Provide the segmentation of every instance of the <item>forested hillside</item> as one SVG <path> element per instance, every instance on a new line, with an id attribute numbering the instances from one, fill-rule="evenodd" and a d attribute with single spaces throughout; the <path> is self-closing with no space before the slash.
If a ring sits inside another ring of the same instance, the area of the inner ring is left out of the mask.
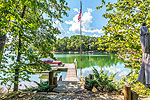
<path id="1" fill-rule="evenodd" d="M 73 35 L 75 36 L 71 36 L 69 39 L 69 37 L 65 37 L 61 39 L 59 39 L 61 38 L 57 39 L 55 49 L 54 47 L 54 51 L 79 51 L 80 49 L 80 35 Z M 81 39 L 82 43 L 82 50 L 85 51 L 96 51 L 98 47 L 98 44 L 95 44 L 96 41 L 97 43 L 98 39 L 97 37 L 93 37 L 87 36 L 82 35 Z"/>

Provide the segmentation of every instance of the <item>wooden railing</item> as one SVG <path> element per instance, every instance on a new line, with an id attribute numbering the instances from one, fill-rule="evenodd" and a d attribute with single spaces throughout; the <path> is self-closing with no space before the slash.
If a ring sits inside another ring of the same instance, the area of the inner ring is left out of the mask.
<path id="1" fill-rule="evenodd" d="M 77 76 L 77 59 L 75 57 L 74 61 L 76 73 Z"/>

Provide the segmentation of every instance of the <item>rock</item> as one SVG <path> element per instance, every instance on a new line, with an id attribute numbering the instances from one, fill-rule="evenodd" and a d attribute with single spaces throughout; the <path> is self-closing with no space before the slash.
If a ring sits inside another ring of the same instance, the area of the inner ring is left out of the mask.
<path id="1" fill-rule="evenodd" d="M 25 96 L 27 94 L 22 94 L 18 95 L 19 98 L 21 98 Z"/>
<path id="2" fill-rule="evenodd" d="M 51 95 L 58 95 L 58 93 L 54 92 L 49 92 L 46 94 Z"/>
<path id="3" fill-rule="evenodd" d="M 92 92 L 100 92 L 94 87 L 93 87 Z"/>
<path id="4" fill-rule="evenodd" d="M 59 98 L 57 99 L 59 100 L 70 100 L 70 97 L 68 96 L 63 96 Z"/>
<path id="5" fill-rule="evenodd" d="M 5 100 L 6 96 L 4 95 L 0 97 L 0 99 Z"/>
<path id="6" fill-rule="evenodd" d="M 90 96 L 93 97 L 97 97 L 94 95 Z"/>
<path id="7" fill-rule="evenodd" d="M 89 93 L 90 95 L 94 93 L 92 91 L 88 91 L 88 95 Z"/>
<path id="8" fill-rule="evenodd" d="M 46 96 L 35 96 L 30 99 L 31 100 L 54 100 L 52 99 L 51 99 Z"/>
<path id="9" fill-rule="evenodd" d="M 37 93 L 37 91 L 33 91 L 33 93 Z"/>
<path id="10" fill-rule="evenodd" d="M 57 99 L 59 100 L 87 100 L 87 97 L 86 96 L 78 95 L 74 95 L 70 96 L 64 96 Z"/>
<path id="11" fill-rule="evenodd" d="M 59 93 L 59 95 L 64 96 L 67 94 L 65 93 Z"/>
<path id="12" fill-rule="evenodd" d="M 74 95 L 70 97 L 70 100 L 76 99 L 78 100 L 82 99 L 80 100 L 86 100 L 88 98 L 86 96 L 80 95 Z"/>
<path id="13" fill-rule="evenodd" d="M 56 95 L 49 95 L 46 97 L 52 100 L 53 100 L 58 96 Z"/>
<path id="14" fill-rule="evenodd" d="M 67 93 L 69 91 L 67 90 L 56 88 L 52 91 L 58 93 Z"/>
<path id="15" fill-rule="evenodd" d="M 27 93 L 27 95 L 31 95 L 31 93 Z"/>
<path id="16" fill-rule="evenodd" d="M 48 93 L 46 92 L 36 92 L 39 94 L 46 95 Z"/>

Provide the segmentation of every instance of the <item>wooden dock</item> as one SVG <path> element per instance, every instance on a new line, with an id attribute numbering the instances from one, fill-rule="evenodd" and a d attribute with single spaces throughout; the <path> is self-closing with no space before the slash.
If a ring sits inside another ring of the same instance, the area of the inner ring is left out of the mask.
<path id="1" fill-rule="evenodd" d="M 63 67 L 67 68 L 67 75 L 64 81 L 79 81 L 77 78 L 77 73 L 76 69 L 75 64 L 65 64 L 65 66 Z"/>
<path id="2" fill-rule="evenodd" d="M 49 79 L 51 77 L 50 81 L 52 79 L 53 82 L 52 76 L 53 77 L 54 72 L 58 72 L 67 71 L 67 75 L 64 81 L 75 81 L 73 82 L 78 81 L 79 81 L 77 77 L 77 61 L 75 58 L 74 63 L 69 64 L 65 64 L 64 67 L 54 66 L 51 67 L 52 70 L 50 71 L 46 71 L 38 72 L 34 70 L 32 71 L 35 73 L 49 73 L 49 77 L 48 75 Z"/>

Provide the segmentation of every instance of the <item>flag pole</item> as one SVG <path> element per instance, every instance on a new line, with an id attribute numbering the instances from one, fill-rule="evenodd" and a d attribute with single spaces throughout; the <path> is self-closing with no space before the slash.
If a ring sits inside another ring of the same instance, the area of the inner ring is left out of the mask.
<path id="1" fill-rule="evenodd" d="M 82 42 L 81 41 L 82 40 L 82 28 L 81 27 L 82 27 L 82 19 L 80 19 L 80 81 L 82 77 Z M 81 0 L 80 0 L 80 9 L 82 13 L 82 3 Z M 81 13 L 81 14 L 83 14 Z"/>

